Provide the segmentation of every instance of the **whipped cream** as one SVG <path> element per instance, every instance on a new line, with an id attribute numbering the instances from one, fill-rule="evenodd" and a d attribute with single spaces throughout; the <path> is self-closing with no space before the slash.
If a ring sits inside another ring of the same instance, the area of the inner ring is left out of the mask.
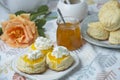
<path id="1" fill-rule="evenodd" d="M 39 51 L 41 50 L 33 50 L 35 51 L 31 51 L 27 54 L 29 59 L 34 60 L 39 58 L 43 56 L 43 54 Z"/>
<path id="2" fill-rule="evenodd" d="M 53 44 L 52 40 L 42 37 L 38 37 L 35 42 L 35 44 L 34 44 L 37 49 L 44 50 L 49 49 Z"/>
<path id="3" fill-rule="evenodd" d="M 65 56 L 69 55 L 69 52 L 67 48 L 62 46 L 58 46 L 56 47 L 55 47 L 52 53 L 52 56 L 55 56 L 57 58 L 62 58 L 65 54 Z"/>

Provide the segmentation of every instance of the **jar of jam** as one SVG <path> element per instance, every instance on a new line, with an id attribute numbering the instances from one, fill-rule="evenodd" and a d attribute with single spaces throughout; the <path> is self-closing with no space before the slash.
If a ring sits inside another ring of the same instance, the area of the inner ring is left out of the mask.
<path id="1" fill-rule="evenodd" d="M 66 47 L 67 49 L 71 51 L 74 50 L 75 50 L 81 47 L 82 45 L 82 41 L 80 29 L 80 24 L 79 20 L 73 17 L 64 17 L 65 22 L 64 24 L 61 18 L 58 18 L 57 21 L 57 26 L 58 24 L 56 36 L 57 40 L 56 38 L 57 42 L 57 45 Z"/>

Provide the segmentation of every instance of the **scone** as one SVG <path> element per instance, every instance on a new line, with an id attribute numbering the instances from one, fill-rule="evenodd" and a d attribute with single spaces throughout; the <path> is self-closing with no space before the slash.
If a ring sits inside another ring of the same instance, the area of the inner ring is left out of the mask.
<path id="1" fill-rule="evenodd" d="M 108 39 L 109 35 L 109 32 L 105 30 L 100 22 L 92 22 L 94 23 L 89 23 L 88 26 L 87 32 L 89 36 L 91 36 L 93 38 L 100 40 L 104 40 Z"/>
<path id="2" fill-rule="evenodd" d="M 109 43 L 114 44 L 120 44 L 120 28 L 119 30 L 112 32 L 110 32 Z"/>
<path id="3" fill-rule="evenodd" d="M 42 73 L 46 70 L 46 65 L 45 56 L 44 58 L 43 54 L 40 54 L 42 53 L 38 50 L 34 50 L 36 51 L 30 52 L 21 56 L 20 57 L 17 61 L 17 68 L 21 71 L 25 73 L 31 74 Z"/>
<path id="4" fill-rule="evenodd" d="M 68 50 L 66 50 L 68 49 L 62 46 L 57 46 L 59 47 L 54 48 L 53 52 L 50 52 L 47 54 L 46 61 L 49 68 L 56 71 L 61 71 L 65 70 L 71 66 L 74 62 L 74 60 L 72 56 L 70 55 Z"/>
<path id="5" fill-rule="evenodd" d="M 110 8 L 120 8 L 120 4 L 118 0 L 111 0 L 107 2 L 103 5 Z"/>
<path id="6" fill-rule="evenodd" d="M 104 4 L 99 11 L 98 17 L 99 15 L 99 20 L 102 24 L 104 26 L 104 30 L 105 29 L 109 31 L 114 31 L 120 28 L 120 22 L 119 24 L 120 18 L 120 5 L 118 1 L 116 0 L 112 1 L 110 1 Z"/>
<path id="7" fill-rule="evenodd" d="M 36 40 L 30 47 L 31 50 L 40 50 L 45 56 L 49 51 L 50 53 L 53 49 L 53 42 L 49 39 L 42 37 L 38 37 Z"/>

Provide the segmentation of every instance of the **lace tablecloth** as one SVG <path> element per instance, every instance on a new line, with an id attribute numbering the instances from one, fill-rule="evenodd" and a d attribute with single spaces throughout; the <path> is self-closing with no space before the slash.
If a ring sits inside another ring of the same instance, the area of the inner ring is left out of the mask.
<path id="1" fill-rule="evenodd" d="M 79 57 L 81 62 L 80 65 L 68 74 L 63 77 L 63 78 L 57 80 L 120 80 L 120 50 L 114 49 L 109 49 L 96 46 L 92 45 L 93 44 L 86 43 L 77 53 Z M 0 42 L 0 80 L 26 80 L 31 80 L 31 79 L 23 77 L 16 73 L 14 71 L 12 68 L 11 63 L 14 57 L 18 55 L 19 54 L 23 54 L 21 53 L 27 50 L 25 49 L 16 49 L 9 47 L 6 45 L 1 41 Z M 46 34 L 53 40 L 55 41 L 55 39 L 56 25 L 55 20 L 51 20 L 45 25 L 46 30 Z M 7 10 L 3 10 L 2 6 L 0 6 L 0 12 L 1 14 L 4 13 L 4 17 L 3 15 L 0 15 L 0 21 L 2 21 L 6 19 L 8 17 Z M 89 14 L 93 14 L 93 13 L 98 11 L 98 8 L 97 10 L 96 5 L 90 5 L 89 8 Z M 49 28 L 52 26 L 53 26 L 53 28 Z M 1 12 L 2 11 L 4 12 Z M 18 76 L 20 77 L 17 77 Z"/>

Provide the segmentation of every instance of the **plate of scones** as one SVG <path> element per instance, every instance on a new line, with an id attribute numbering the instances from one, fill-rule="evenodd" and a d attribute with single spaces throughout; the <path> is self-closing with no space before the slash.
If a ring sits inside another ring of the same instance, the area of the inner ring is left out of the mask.
<path id="1" fill-rule="evenodd" d="M 54 46 L 53 42 L 50 39 L 42 37 L 38 37 L 35 41 L 35 42 L 31 44 L 28 48 L 28 50 L 24 53 L 18 56 L 13 60 L 12 65 L 13 69 L 20 74 L 27 77 L 32 79 L 47 80 L 59 79 L 60 78 L 67 74 L 74 69 L 80 64 L 79 59 L 77 55 L 77 54 L 70 52 L 66 47 L 60 46 Z"/>
<path id="2" fill-rule="evenodd" d="M 119 2 L 115 0 L 110 0 L 112 1 L 109 1 L 102 6 L 97 14 L 95 14 L 91 15 L 84 19 L 82 23 L 81 24 L 81 30 L 83 38 L 87 41 L 98 46 L 100 46 L 110 48 L 120 48 L 120 22 L 119 23 L 120 19 L 120 4 Z"/>

